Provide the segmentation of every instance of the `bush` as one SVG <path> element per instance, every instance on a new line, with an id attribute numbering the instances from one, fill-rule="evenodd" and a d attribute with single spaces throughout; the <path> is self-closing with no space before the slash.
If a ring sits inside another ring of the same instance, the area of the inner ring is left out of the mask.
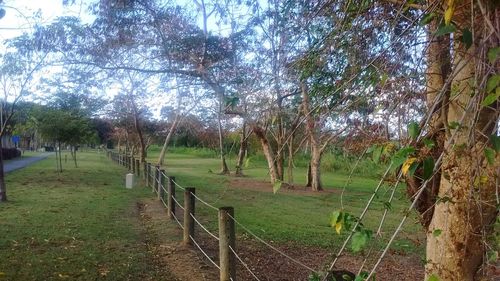
<path id="1" fill-rule="evenodd" d="M 21 151 L 16 148 L 2 148 L 2 156 L 4 160 L 7 160 L 11 159 L 22 156 L 21 155 Z"/>

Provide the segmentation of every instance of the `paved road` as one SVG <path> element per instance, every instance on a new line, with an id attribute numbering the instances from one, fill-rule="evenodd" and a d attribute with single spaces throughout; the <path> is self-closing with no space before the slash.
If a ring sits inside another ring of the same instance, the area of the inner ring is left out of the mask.
<path id="1" fill-rule="evenodd" d="M 37 156 L 23 158 L 10 160 L 8 163 L 4 163 L 4 172 L 6 173 L 21 169 L 34 163 L 44 159 L 53 153 L 44 153 Z"/>

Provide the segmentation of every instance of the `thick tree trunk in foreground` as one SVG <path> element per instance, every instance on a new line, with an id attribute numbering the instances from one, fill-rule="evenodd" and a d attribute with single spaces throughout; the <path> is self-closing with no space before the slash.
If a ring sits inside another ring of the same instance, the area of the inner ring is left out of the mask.
<path id="1" fill-rule="evenodd" d="M 166 137 L 161 151 L 159 157 L 158 161 L 158 165 L 161 166 L 164 164 L 164 160 L 167 148 L 170 141 L 174 133 L 179 122 L 180 118 L 179 114 L 176 114 L 176 115 L 172 124 Z"/>
<path id="2" fill-rule="evenodd" d="M 488 141 L 487 136 L 495 133 L 496 121 L 498 117 L 498 101 L 494 102 L 489 108 L 479 105 L 484 98 L 483 89 L 474 87 L 484 74 L 479 71 L 488 63 L 481 54 L 485 53 L 478 44 L 484 44 L 482 36 L 489 34 L 479 29 L 485 28 L 484 15 L 476 14 L 475 44 L 468 49 L 458 40 L 454 41 L 453 60 L 453 68 L 450 101 L 446 116 L 446 124 L 456 123 L 461 125 L 450 127 L 446 135 L 444 157 L 442 163 L 438 197 L 447 199 L 436 203 L 427 234 L 426 280 L 433 275 L 444 281 L 460 280 L 465 281 L 480 280 L 478 271 L 483 263 L 486 251 L 485 236 L 491 231 L 489 227 L 497 216 L 495 183 L 498 179 L 499 158 L 497 154 L 495 164 L 488 164 L 483 151 Z M 472 27 L 470 2 L 462 2 L 452 17 L 459 30 Z M 456 31 L 453 38 L 460 38 L 462 32 Z M 489 15 L 496 13 L 496 18 L 500 12 L 498 8 Z M 492 44 L 493 48 L 499 44 L 498 39 Z M 482 5 L 489 8 L 485 0 Z M 440 231 L 440 235 L 435 235 L 436 231 Z M 497 18 L 492 22 L 499 22 Z"/>
<path id="3" fill-rule="evenodd" d="M 277 172 L 274 156 L 272 149 L 266 136 L 265 137 L 265 132 L 260 127 L 256 126 L 253 127 L 253 132 L 255 133 L 259 140 L 260 140 L 264 155 L 267 161 L 268 165 L 270 180 L 272 184 L 276 183 L 276 182 L 279 178 Z"/>

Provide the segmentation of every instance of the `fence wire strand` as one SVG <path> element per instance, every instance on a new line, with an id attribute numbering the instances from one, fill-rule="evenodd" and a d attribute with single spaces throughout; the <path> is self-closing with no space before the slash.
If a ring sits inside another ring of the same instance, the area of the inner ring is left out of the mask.
<path id="1" fill-rule="evenodd" d="M 219 237 L 218 237 L 211 232 L 200 222 L 198 220 L 191 212 L 190 215 L 194 220 L 202 229 L 216 240 L 219 241 Z"/>
<path id="2" fill-rule="evenodd" d="M 206 253 L 199 245 L 194 238 L 190 235 L 188 236 L 192 239 L 191 240 L 196 246 L 203 254 L 216 268 L 220 269 L 219 265 L 216 264 Z"/>
<path id="3" fill-rule="evenodd" d="M 247 270 L 254 278 L 256 280 L 260 281 L 260 280 L 253 272 L 250 268 L 241 258 L 231 246 L 229 244 L 229 248 L 234 255 Z M 232 278 L 231 279 L 232 281 Z"/>
<path id="4" fill-rule="evenodd" d="M 278 249 L 271 245 L 261 238 L 255 234 L 245 226 L 238 221 L 232 216 L 228 214 L 238 226 L 242 227 L 244 230 L 255 238 L 262 243 L 276 252 L 280 254 L 288 259 L 293 262 L 312 272 L 317 273 L 319 273 L 317 271 L 297 260 L 291 257 L 282 251 Z"/>

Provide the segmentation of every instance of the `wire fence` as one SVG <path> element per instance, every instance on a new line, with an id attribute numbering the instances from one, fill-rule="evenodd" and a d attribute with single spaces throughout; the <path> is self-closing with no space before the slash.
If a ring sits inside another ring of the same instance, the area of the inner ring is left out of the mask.
<path id="1" fill-rule="evenodd" d="M 157 195 L 159 200 L 168 211 L 169 217 L 178 224 L 184 233 L 184 243 L 192 245 L 199 250 L 202 255 L 216 268 L 220 271 L 221 276 L 226 275 L 228 280 L 236 280 L 235 272 L 236 266 L 235 261 L 237 261 L 253 280 L 262 280 L 235 249 L 235 225 L 266 247 L 271 250 L 310 273 L 318 273 L 318 271 L 308 266 L 272 245 L 267 242 L 239 221 L 235 219 L 234 213 L 228 212 L 227 207 L 223 208 L 219 208 L 208 202 L 195 194 L 195 189 L 182 186 L 177 181 L 158 166 L 148 163 L 143 163 L 143 178 L 147 186 Z M 200 202 L 202 206 L 218 212 L 218 217 L 219 229 L 218 233 L 210 230 L 208 226 L 202 223 L 200 219 L 195 213 L 194 202 Z M 140 174 L 140 165 L 137 164 L 133 157 L 112 151 L 108 151 L 108 158 L 121 165 L 126 167 L 132 172 L 138 175 Z M 208 253 L 209 249 L 199 240 L 195 236 L 194 225 L 204 234 L 219 245 L 219 255 L 218 264 L 216 258 L 211 257 Z M 184 198 L 181 203 L 175 195 L 175 188 L 184 191 Z M 226 220 L 220 219 L 224 217 L 229 218 Z M 183 213 L 178 215 L 177 210 Z M 184 217 L 182 221 L 178 218 Z M 224 258 L 231 256 L 235 258 Z M 192 202 L 189 198 L 194 198 Z M 164 183 L 168 183 L 166 187 Z"/>

